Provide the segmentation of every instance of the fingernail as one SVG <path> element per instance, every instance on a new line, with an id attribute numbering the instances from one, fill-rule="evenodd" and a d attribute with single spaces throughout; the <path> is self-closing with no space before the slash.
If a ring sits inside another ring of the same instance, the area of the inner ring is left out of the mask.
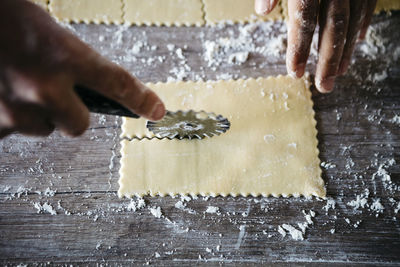
<path id="1" fill-rule="evenodd" d="M 303 62 L 302 64 L 298 64 L 297 66 L 296 73 L 297 78 L 301 78 L 304 74 L 305 69 L 305 65 Z"/>
<path id="2" fill-rule="evenodd" d="M 269 0 L 256 0 L 255 3 L 255 9 L 256 13 L 260 15 L 264 15 L 270 8 L 270 4 Z"/>
<path id="3" fill-rule="evenodd" d="M 305 69 L 305 65 L 306 64 L 302 63 L 298 65 L 297 64 L 296 70 L 293 70 L 289 67 L 287 67 L 287 70 L 290 77 L 291 75 L 291 77 L 296 79 L 297 78 L 301 78 L 304 74 Z"/>
<path id="4" fill-rule="evenodd" d="M 153 109 L 151 116 L 152 120 L 159 120 L 163 118 L 165 114 L 165 109 L 164 105 L 160 102 L 158 102 Z"/>
<path id="5" fill-rule="evenodd" d="M 296 79 L 297 77 L 296 72 L 289 68 L 287 68 L 288 75 L 293 78 Z"/>
<path id="6" fill-rule="evenodd" d="M 340 65 L 338 72 L 338 75 L 342 75 L 346 73 L 348 69 L 349 65 L 349 61 L 347 60 L 343 60 Z"/>
<path id="7" fill-rule="evenodd" d="M 320 92 L 324 93 L 328 93 L 332 91 L 334 86 L 335 78 L 336 78 L 335 76 L 331 76 L 331 77 L 326 78 L 322 80 L 320 79 L 316 79 L 315 82 L 317 88 Z"/>

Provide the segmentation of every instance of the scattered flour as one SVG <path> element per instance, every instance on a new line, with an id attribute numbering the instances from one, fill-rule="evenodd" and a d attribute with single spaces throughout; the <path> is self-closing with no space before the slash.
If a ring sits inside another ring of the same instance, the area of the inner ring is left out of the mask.
<path id="1" fill-rule="evenodd" d="M 52 190 L 48 187 L 49 188 L 46 188 L 43 194 L 47 197 L 51 197 L 55 195 L 56 194 L 56 190 Z"/>
<path id="2" fill-rule="evenodd" d="M 389 122 L 399 125 L 400 125 L 400 116 L 396 114 L 397 115 L 394 115 L 392 119 L 389 120 Z"/>
<path id="3" fill-rule="evenodd" d="M 249 56 L 249 52 L 245 51 L 246 52 L 237 52 L 230 55 L 229 54 L 228 62 L 232 64 L 238 64 L 238 65 L 242 64 L 247 61 L 247 60 Z"/>
<path id="4" fill-rule="evenodd" d="M 286 231 L 281 227 L 283 226 L 278 226 L 278 233 L 280 233 L 282 237 L 285 237 L 286 235 Z"/>
<path id="5" fill-rule="evenodd" d="M 31 193 L 32 189 L 33 188 L 26 188 L 23 186 L 19 186 L 16 192 L 16 193 L 11 195 L 11 198 L 20 198 L 22 194 L 23 195 L 27 196 L 30 191 Z"/>
<path id="6" fill-rule="evenodd" d="M 204 59 L 208 64 L 209 67 L 214 67 L 226 64 L 233 64 L 240 65 L 245 63 L 252 54 L 259 54 L 273 58 L 278 58 L 282 56 L 286 49 L 286 38 L 284 34 L 280 34 L 277 36 L 270 36 L 274 32 L 270 30 L 275 27 L 279 29 L 279 32 L 283 32 L 287 29 L 284 23 L 262 22 L 258 23 L 253 23 L 240 27 L 238 35 L 228 31 L 228 36 L 226 36 L 211 40 L 205 40 L 203 43 L 204 55 Z M 263 43 L 259 46 L 256 44 L 258 40 Z M 258 34 L 255 32 L 261 32 Z"/>
<path id="7" fill-rule="evenodd" d="M 376 200 L 375 198 L 370 206 L 370 210 L 376 212 L 376 216 L 377 218 L 380 213 L 383 213 L 384 209 L 385 209 L 383 205 L 380 203 L 380 199 L 378 197 Z"/>
<path id="8" fill-rule="evenodd" d="M 157 218 L 161 218 L 162 216 L 163 215 L 160 207 L 150 207 L 149 209 L 152 215 Z"/>
<path id="9" fill-rule="evenodd" d="M 359 210 L 357 209 L 368 207 L 368 195 L 370 194 L 364 195 L 366 194 L 360 194 L 362 195 L 357 195 L 355 200 L 353 200 L 347 203 L 347 205 L 353 207 L 354 210 Z"/>
<path id="10" fill-rule="evenodd" d="M 132 46 L 131 53 L 135 55 L 140 53 L 142 48 L 143 48 L 145 44 L 141 41 L 136 41 L 138 42 L 134 42 L 136 43 Z"/>
<path id="11" fill-rule="evenodd" d="M 175 203 L 175 208 L 188 212 L 190 214 L 196 214 L 196 211 L 192 209 L 187 207 L 186 203 L 185 203 L 181 200 Z"/>
<path id="12" fill-rule="evenodd" d="M 292 226 L 293 225 L 287 224 L 282 224 L 282 228 L 288 232 L 291 235 L 292 239 L 297 240 L 304 240 L 303 234 L 302 231 L 299 230 Z M 279 232 L 279 229 L 278 230 Z"/>
<path id="13" fill-rule="evenodd" d="M 219 207 L 212 206 L 208 206 L 205 212 L 208 213 L 212 214 L 219 213 Z"/>
<path id="14" fill-rule="evenodd" d="M 332 169 L 337 167 L 335 164 L 327 162 L 321 162 L 321 167 L 325 168 L 326 169 Z"/>
<path id="15" fill-rule="evenodd" d="M 53 207 L 49 204 L 46 202 L 42 204 L 39 203 L 41 202 L 34 202 L 33 204 L 36 209 L 37 209 L 37 213 L 48 213 L 52 215 L 57 215 L 57 213 Z"/>
<path id="16" fill-rule="evenodd" d="M 396 163 L 395 159 L 391 158 L 384 161 L 380 164 L 378 165 L 378 169 L 372 176 L 372 180 L 374 180 L 377 178 L 381 178 L 381 180 L 383 184 L 384 189 L 389 191 L 389 192 L 393 193 L 400 190 L 400 186 L 399 186 L 395 183 L 392 182 L 391 177 L 387 169 L 388 168 L 392 166 Z"/>
<path id="17" fill-rule="evenodd" d="M 9 185 L 5 186 L 3 189 L 3 192 L 8 192 L 11 188 L 11 186 L 7 186 Z"/>
<path id="18" fill-rule="evenodd" d="M 396 207 L 394 209 L 394 213 L 397 214 L 400 210 L 400 202 L 398 202 Z"/>
<path id="19" fill-rule="evenodd" d="M 235 245 L 235 249 L 238 250 L 240 247 L 243 241 L 243 239 L 245 235 L 246 231 L 245 232 L 246 226 L 247 225 L 240 225 L 239 228 L 239 233 L 237 241 Z"/>
<path id="20" fill-rule="evenodd" d="M 310 210 L 307 214 L 307 212 L 303 210 L 303 213 L 305 216 L 306 221 L 302 223 L 297 223 L 299 229 L 298 229 L 293 226 L 289 224 L 283 224 L 280 226 L 278 226 L 278 231 L 284 238 L 288 232 L 289 235 L 290 233 L 291 238 L 295 240 L 304 240 L 304 235 L 306 234 L 306 230 L 310 227 L 309 226 L 314 224 L 313 220 L 312 220 L 315 216 L 316 215 L 314 211 Z"/>
<path id="21" fill-rule="evenodd" d="M 173 44 L 167 44 L 167 48 L 169 52 L 170 51 L 171 52 L 175 50 L 175 45 Z"/>
<path id="22" fill-rule="evenodd" d="M 333 199 L 329 198 L 330 199 L 327 199 L 326 205 L 322 208 L 327 212 L 328 212 L 330 208 L 331 209 L 335 209 L 336 203 L 337 202 Z"/>
<path id="23" fill-rule="evenodd" d="M 372 77 L 372 81 L 375 82 L 380 82 L 384 80 L 388 77 L 387 71 L 386 69 L 384 70 L 380 73 L 375 73 Z"/>
<path id="24" fill-rule="evenodd" d="M 146 206 L 146 204 L 143 198 L 138 198 L 136 201 L 132 199 L 131 200 L 129 204 L 127 205 L 126 210 L 135 212 L 136 211 L 142 209 Z"/>

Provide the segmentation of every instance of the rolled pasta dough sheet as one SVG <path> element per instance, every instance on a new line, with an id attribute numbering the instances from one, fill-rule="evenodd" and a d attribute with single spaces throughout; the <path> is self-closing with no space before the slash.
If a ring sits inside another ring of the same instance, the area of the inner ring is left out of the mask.
<path id="1" fill-rule="evenodd" d="M 254 0 L 30 0 L 47 10 L 60 21 L 68 22 L 103 23 L 108 24 L 113 23 L 117 24 L 124 23 L 140 25 L 161 25 L 172 26 L 193 25 L 200 26 L 206 24 L 214 24 L 227 21 L 244 23 L 262 20 L 277 20 L 288 19 L 287 0 L 281 0 L 270 14 L 263 16 L 256 15 L 254 11 Z M 400 0 L 378 0 L 375 13 L 380 13 L 381 11 L 400 10 Z"/>
<path id="2" fill-rule="evenodd" d="M 254 0 L 203 0 L 206 23 L 209 24 L 216 24 L 216 23 L 229 21 L 242 23 L 249 22 L 268 20 L 283 20 L 282 9 L 279 2 L 270 14 L 262 16 L 256 14 L 254 8 Z"/>
<path id="3" fill-rule="evenodd" d="M 50 0 L 49 5 L 49 9 L 51 14 L 60 21 L 67 22 L 73 22 L 77 23 L 84 22 L 88 24 L 92 23 L 101 24 L 99 23 L 110 24 L 112 23 L 117 24 L 121 24 L 123 15 L 122 10 L 122 0 Z"/>
<path id="4" fill-rule="evenodd" d="M 187 26 L 194 25 L 200 26 L 204 24 L 202 5 L 201 0 L 128 0 L 123 0 L 124 4 L 124 21 L 130 24 L 143 25 L 163 25 L 170 26 L 174 25 L 178 26 L 185 25 Z"/>
<path id="5" fill-rule="evenodd" d="M 220 114 L 229 119 L 231 127 L 227 132 L 219 136 L 201 140 L 174 140 L 152 138 L 153 134 L 146 129 L 144 119 L 124 119 L 122 136 L 134 139 L 122 141 L 119 196 L 166 195 L 186 194 L 195 195 L 229 195 L 298 196 L 302 195 L 324 197 L 325 191 L 319 164 L 315 122 L 308 82 L 303 79 L 293 79 L 287 76 L 231 81 L 201 82 L 182 82 L 147 84 L 161 96 L 169 110 L 203 110 Z M 144 136 L 148 138 L 137 139 Z"/>

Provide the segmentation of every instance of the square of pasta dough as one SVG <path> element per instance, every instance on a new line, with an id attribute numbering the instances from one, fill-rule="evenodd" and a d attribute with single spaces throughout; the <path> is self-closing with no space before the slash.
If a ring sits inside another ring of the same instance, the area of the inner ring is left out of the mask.
<path id="1" fill-rule="evenodd" d="M 268 20 L 283 20 L 282 9 L 279 2 L 270 14 L 262 16 L 256 14 L 254 8 L 254 0 L 203 0 L 204 4 L 205 18 L 207 24 L 214 24 L 227 21 L 239 22 L 241 23 Z"/>
<path id="2" fill-rule="evenodd" d="M 130 24 L 143 25 L 164 25 L 169 26 L 174 25 L 179 26 L 184 25 L 188 26 L 193 25 L 199 26 L 204 24 L 202 5 L 201 0 L 124 0 L 124 21 Z"/>
<path id="3" fill-rule="evenodd" d="M 122 10 L 122 1 L 120 0 L 50 0 L 49 7 L 50 13 L 60 21 L 67 22 L 73 22 L 78 23 L 82 22 L 89 23 L 94 23 L 98 24 L 102 23 L 109 24 L 113 23 L 116 24 L 121 24 L 123 15 Z"/>
<path id="4" fill-rule="evenodd" d="M 302 195 L 324 197 L 326 192 L 321 178 L 320 161 L 318 157 L 316 125 L 308 83 L 305 79 L 294 79 L 287 76 L 231 81 L 189 82 L 156 83 L 147 85 L 161 96 L 169 111 L 186 110 L 192 109 L 196 111 L 203 110 L 222 115 L 230 121 L 231 127 L 226 133 L 201 140 L 156 139 L 146 128 L 146 120 L 124 118 L 121 137 L 134 138 L 130 140 L 122 140 L 119 196 L 168 195 L 229 195 L 298 196 Z"/>

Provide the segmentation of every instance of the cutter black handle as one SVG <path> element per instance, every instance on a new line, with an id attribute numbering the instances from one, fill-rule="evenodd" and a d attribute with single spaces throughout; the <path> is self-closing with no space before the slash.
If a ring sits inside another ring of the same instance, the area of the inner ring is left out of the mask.
<path id="1" fill-rule="evenodd" d="M 90 112 L 105 114 L 112 115 L 116 115 L 129 117 L 133 118 L 137 118 L 141 117 L 133 113 L 129 110 L 117 102 L 106 97 L 100 94 L 95 91 L 80 85 L 73 86 L 75 91 L 81 99 L 83 103 L 87 106 Z"/>

